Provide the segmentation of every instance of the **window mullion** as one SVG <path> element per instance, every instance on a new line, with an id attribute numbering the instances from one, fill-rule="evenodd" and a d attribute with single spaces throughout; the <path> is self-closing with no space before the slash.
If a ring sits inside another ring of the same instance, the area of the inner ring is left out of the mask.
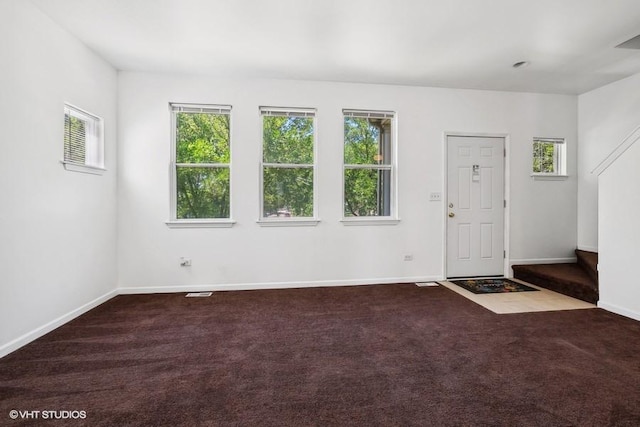
<path id="1" fill-rule="evenodd" d="M 176 163 L 175 165 L 176 167 L 207 168 L 229 168 L 229 163 Z"/>
<path id="2" fill-rule="evenodd" d="M 274 168 L 286 168 L 290 169 L 301 168 L 314 168 L 314 164 L 295 164 L 273 163 L 262 163 L 263 167 Z"/>
<path id="3" fill-rule="evenodd" d="M 345 164 L 344 167 L 350 169 L 360 169 L 381 170 L 391 170 L 393 169 L 393 165 L 381 164 L 376 164 L 372 165 L 366 164 Z"/>

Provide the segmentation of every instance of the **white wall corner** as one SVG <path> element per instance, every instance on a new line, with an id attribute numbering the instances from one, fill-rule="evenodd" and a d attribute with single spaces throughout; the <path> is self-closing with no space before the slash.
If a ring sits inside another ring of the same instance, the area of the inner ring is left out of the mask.
<path id="1" fill-rule="evenodd" d="M 5 344 L 0 347 L 0 358 L 1 358 L 50 332 L 109 300 L 118 294 L 117 290 L 113 290 L 61 316 Z"/>
<path id="2" fill-rule="evenodd" d="M 605 301 L 598 301 L 597 306 L 607 311 L 639 321 L 640 321 L 640 312 L 635 311 L 624 308 L 619 306 L 615 304 L 609 303 Z"/>

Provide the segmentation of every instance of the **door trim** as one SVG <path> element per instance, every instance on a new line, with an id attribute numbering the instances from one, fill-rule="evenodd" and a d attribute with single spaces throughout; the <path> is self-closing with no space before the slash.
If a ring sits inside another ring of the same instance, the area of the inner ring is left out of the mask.
<path id="1" fill-rule="evenodd" d="M 510 209 L 511 205 L 510 190 L 510 134 L 502 133 L 466 132 L 444 131 L 442 144 L 443 152 L 443 166 L 442 170 L 443 188 L 443 200 L 441 217 L 443 221 L 442 231 L 443 235 L 442 270 L 443 281 L 448 278 L 447 262 L 448 236 L 447 218 L 448 194 L 448 150 L 447 141 L 449 136 L 476 137 L 485 137 L 504 138 L 504 147 L 505 151 L 504 162 L 504 198 L 506 202 L 506 206 L 503 211 L 504 215 L 504 229 L 503 231 L 505 255 L 503 265 L 503 277 L 511 277 L 510 266 Z"/>

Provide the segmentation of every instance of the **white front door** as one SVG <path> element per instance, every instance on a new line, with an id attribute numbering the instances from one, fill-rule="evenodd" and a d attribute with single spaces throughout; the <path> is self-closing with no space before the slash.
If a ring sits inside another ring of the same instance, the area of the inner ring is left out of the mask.
<path id="1" fill-rule="evenodd" d="M 447 277 L 503 276 L 504 271 L 504 137 L 491 137 L 447 136 L 447 218 Z"/>

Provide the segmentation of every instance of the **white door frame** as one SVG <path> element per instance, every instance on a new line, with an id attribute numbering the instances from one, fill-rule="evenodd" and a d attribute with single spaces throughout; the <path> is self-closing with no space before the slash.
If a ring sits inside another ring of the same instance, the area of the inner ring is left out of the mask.
<path id="1" fill-rule="evenodd" d="M 448 206 L 448 143 L 447 141 L 449 136 L 477 137 L 485 137 L 504 138 L 505 145 L 504 168 L 504 198 L 506 202 L 506 206 L 504 209 L 504 246 L 505 254 L 503 268 L 503 273 L 504 277 L 510 277 L 509 265 L 510 253 L 510 183 L 510 135 L 505 133 L 460 132 L 449 131 L 443 133 L 443 194 L 444 194 L 442 207 L 443 233 L 443 280 L 447 280 L 448 274 L 447 258 L 448 232 L 447 222 Z"/>

